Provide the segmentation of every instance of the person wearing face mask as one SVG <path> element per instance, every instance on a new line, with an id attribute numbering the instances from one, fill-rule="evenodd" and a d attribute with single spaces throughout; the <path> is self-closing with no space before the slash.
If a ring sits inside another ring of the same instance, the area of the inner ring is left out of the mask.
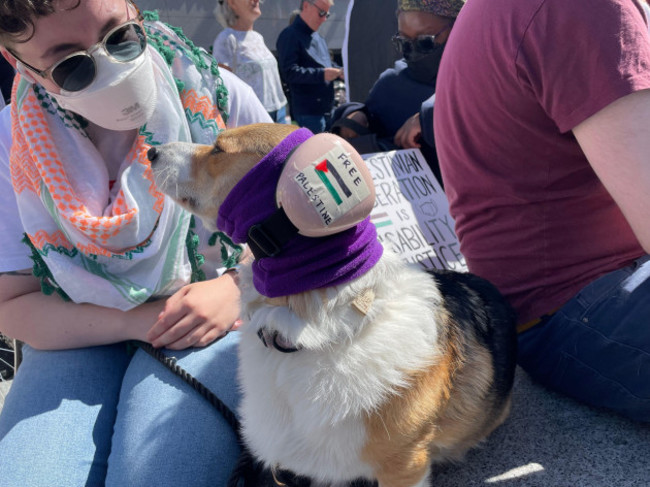
<path id="1" fill-rule="evenodd" d="M 365 103 L 348 103 L 336 108 L 330 122 L 331 130 L 347 139 L 359 150 L 364 153 L 416 147 L 420 148 L 438 181 L 442 183 L 433 140 L 422 140 L 421 134 L 428 131 L 422 129 L 421 122 L 428 121 L 428 117 L 420 116 L 421 111 L 430 109 L 427 101 L 434 95 L 438 69 L 449 34 L 465 0 L 397 0 L 398 33 L 393 38 L 393 43 L 403 57 L 395 63 L 394 67 L 383 72 L 371 89 Z"/>
<path id="2" fill-rule="evenodd" d="M 237 334 L 229 333 L 239 318 L 239 293 L 234 272 L 217 273 L 235 264 L 242 250 L 193 220 L 190 213 L 156 189 L 147 155 L 149 148 L 170 141 L 213 143 L 221 128 L 271 120 L 250 87 L 229 72 L 219 70 L 213 57 L 148 12 L 145 21 L 131 0 L 18 0 L 0 3 L 0 53 L 18 71 L 10 105 L 0 113 L 0 332 L 24 342 L 23 359 L 0 415 L 0 485 L 132 486 L 225 485 L 239 454 L 235 433 L 215 409 L 180 379 L 132 344 L 145 341 L 169 355 L 235 410 L 239 395 L 235 378 Z"/>
<path id="3" fill-rule="evenodd" d="M 231 68 L 234 73 L 252 87 L 274 122 L 285 123 L 287 100 L 284 94 L 278 71 L 278 67 L 276 59 L 266 45 L 261 34 L 253 30 L 254 22 L 261 16 L 260 0 L 218 0 L 214 13 L 218 21 L 224 28 L 215 39 L 213 46 L 213 55 L 219 62 Z"/>

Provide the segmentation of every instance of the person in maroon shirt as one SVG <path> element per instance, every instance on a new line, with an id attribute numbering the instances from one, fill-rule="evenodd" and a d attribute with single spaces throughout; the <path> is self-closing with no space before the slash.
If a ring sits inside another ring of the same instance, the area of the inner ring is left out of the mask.
<path id="1" fill-rule="evenodd" d="M 519 314 L 519 363 L 539 382 L 593 405 L 608 407 L 637 420 L 650 421 L 650 248 L 650 137 L 646 134 L 650 118 L 650 36 L 641 4 L 635 0 L 472 0 L 463 8 L 448 41 L 438 77 L 434 113 L 434 132 L 444 183 L 463 252 L 471 271 L 492 281 L 510 301 Z"/>

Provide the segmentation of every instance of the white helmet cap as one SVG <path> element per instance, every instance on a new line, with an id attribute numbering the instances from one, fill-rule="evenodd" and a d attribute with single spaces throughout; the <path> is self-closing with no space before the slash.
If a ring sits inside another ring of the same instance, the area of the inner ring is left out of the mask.
<path id="1" fill-rule="evenodd" d="M 359 223 L 369 215 L 375 203 L 375 191 L 373 181 L 367 166 L 356 150 L 346 141 L 340 137 L 329 133 L 321 133 L 311 137 L 297 147 L 286 161 L 276 188 L 276 204 L 283 208 L 288 218 L 302 236 L 320 237 L 341 232 Z"/>

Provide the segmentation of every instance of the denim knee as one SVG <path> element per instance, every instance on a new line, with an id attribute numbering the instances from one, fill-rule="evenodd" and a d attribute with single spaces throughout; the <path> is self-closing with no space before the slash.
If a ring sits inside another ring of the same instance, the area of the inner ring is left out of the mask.
<path id="1" fill-rule="evenodd" d="M 228 479 L 239 455 L 238 441 L 234 429 L 209 402 L 185 382 L 140 349 L 134 358 L 125 377 L 113 441 L 113 451 L 110 456 L 106 486 L 178 486 L 226 485 Z M 208 347 L 181 351 L 164 351 L 167 355 L 176 357 L 178 364 L 220 398 L 232 411 L 236 411 L 239 401 L 239 390 L 236 379 L 238 333 L 234 332 Z"/>
<path id="2" fill-rule="evenodd" d="M 578 399 L 591 405 L 611 409 L 635 420 L 650 421 L 650 327 L 646 325 L 650 312 L 650 258 L 645 256 L 629 266 L 608 274 L 588 285 L 550 318 L 519 336 L 519 363 L 533 378 L 553 389 Z"/>
<path id="3" fill-rule="evenodd" d="M 39 351 L 25 345 L 23 351 L 23 361 L 17 373 L 0 416 L 0 486 L 72 486 L 103 485 L 122 378 L 130 359 L 124 345 L 118 345 L 59 351 Z"/>

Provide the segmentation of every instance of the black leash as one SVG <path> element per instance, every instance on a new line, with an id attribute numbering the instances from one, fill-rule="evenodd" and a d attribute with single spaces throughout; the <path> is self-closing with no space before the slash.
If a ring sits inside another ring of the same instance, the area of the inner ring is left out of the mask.
<path id="1" fill-rule="evenodd" d="M 186 382 L 220 412 L 236 433 L 239 442 L 241 443 L 240 427 L 240 423 L 235 415 L 217 396 L 198 380 L 177 364 L 176 358 L 167 356 L 159 349 L 154 348 L 151 344 L 143 342 L 138 342 L 138 346 L 161 363 L 172 372 Z"/>
<path id="2" fill-rule="evenodd" d="M 240 456 L 227 483 L 226 487 L 276 487 L 281 484 L 290 487 L 308 487 L 311 483 L 306 479 L 295 476 L 288 472 L 283 472 L 279 484 L 274 478 L 270 470 L 264 468 L 262 464 L 256 461 L 244 443 L 241 434 L 241 424 L 231 409 L 203 384 L 184 369 L 177 364 L 176 358 L 167 356 L 159 349 L 154 348 L 151 344 L 144 342 L 137 342 L 137 346 L 147 353 L 188 384 L 219 411 L 235 432 L 241 452 Z"/>
<path id="3" fill-rule="evenodd" d="M 219 411 L 235 432 L 241 453 L 228 481 L 225 487 L 311 487 L 311 482 L 308 478 L 299 476 L 284 470 L 273 473 L 254 458 L 243 441 L 241 433 L 241 424 L 231 409 L 203 384 L 184 369 L 177 364 L 176 358 L 165 355 L 162 351 L 145 342 L 136 342 L 137 346 L 147 353 L 188 384 Z M 376 484 L 359 480 L 351 483 L 349 487 L 377 487 Z"/>

